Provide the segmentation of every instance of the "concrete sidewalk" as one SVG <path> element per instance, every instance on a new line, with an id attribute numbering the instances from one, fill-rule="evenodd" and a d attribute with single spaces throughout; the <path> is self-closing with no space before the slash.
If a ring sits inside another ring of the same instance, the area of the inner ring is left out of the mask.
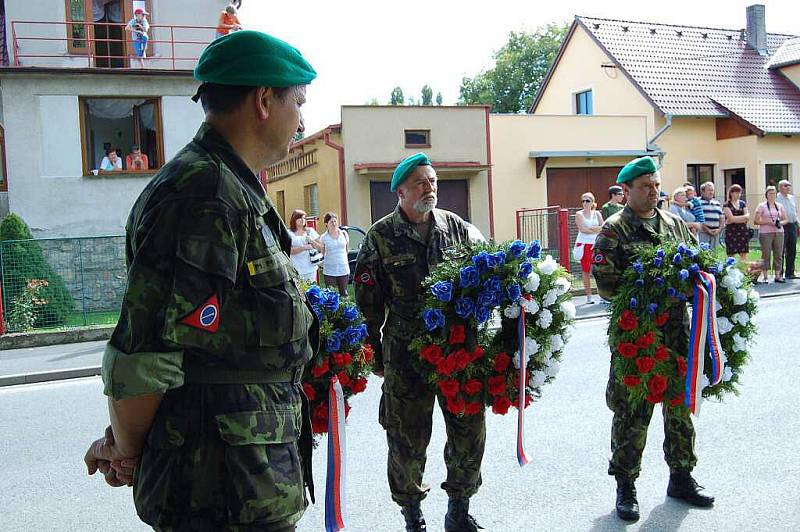
<path id="1" fill-rule="evenodd" d="M 105 341 L 88 342 L 6 350 L 0 351 L 0 386 L 5 386 L 99 375 Z M 585 304 L 585 295 L 575 295 L 572 300 L 577 310 L 577 319 L 581 320 L 604 317 L 608 314 L 609 306 L 600 302 L 590 305 Z M 800 294 L 800 280 L 789 280 L 786 284 L 771 283 L 764 285 L 756 285 L 757 292 L 763 297 L 772 297 L 796 294 Z M 600 301 L 596 296 L 594 301 Z"/>

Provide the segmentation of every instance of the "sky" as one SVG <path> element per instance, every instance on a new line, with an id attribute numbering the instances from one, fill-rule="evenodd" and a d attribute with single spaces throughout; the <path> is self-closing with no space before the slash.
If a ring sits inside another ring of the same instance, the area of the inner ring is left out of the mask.
<path id="1" fill-rule="evenodd" d="M 548 0 L 492 0 L 480 2 L 469 0 L 438 0 L 395 2 L 380 0 L 307 0 L 303 1 L 243 0 L 239 18 L 246 28 L 265 31 L 297 47 L 319 74 L 308 88 L 303 113 L 308 134 L 340 121 L 340 105 L 363 105 L 375 98 L 382 104 L 388 103 L 390 91 L 396 86 L 402 87 L 406 98 L 413 96 L 419 101 L 421 86 L 428 84 L 443 95 L 445 105 L 457 104 L 461 80 L 492 67 L 492 54 L 504 45 L 510 31 L 531 31 L 551 23 L 569 23 L 578 15 L 627 20 L 733 29 L 746 27 L 746 8 L 754 0 L 669 0 L 660 2 L 620 0 Z M 800 35 L 800 0 L 765 0 L 767 32 Z"/>

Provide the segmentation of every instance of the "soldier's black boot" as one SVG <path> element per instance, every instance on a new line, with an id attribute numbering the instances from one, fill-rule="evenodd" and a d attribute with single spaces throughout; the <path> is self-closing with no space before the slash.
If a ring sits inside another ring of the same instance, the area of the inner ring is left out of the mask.
<path id="1" fill-rule="evenodd" d="M 469 509 L 469 498 L 462 499 L 449 499 L 448 506 L 448 510 L 445 517 L 445 532 L 476 532 L 483 529 L 472 516 L 468 513 Z"/>
<path id="2" fill-rule="evenodd" d="M 401 512 L 404 517 L 406 525 L 406 532 L 426 532 L 427 530 L 425 521 L 421 509 L 420 502 L 416 502 L 401 507 Z"/>
<path id="3" fill-rule="evenodd" d="M 636 490 L 633 480 L 625 479 L 617 479 L 616 511 L 617 515 L 620 519 L 627 521 L 637 521 L 640 516 Z"/>
<path id="4" fill-rule="evenodd" d="M 688 471 L 671 471 L 667 492 L 667 495 L 674 498 L 681 499 L 694 506 L 701 507 L 711 507 L 714 503 L 714 497 L 704 494 L 704 488 L 697 483 Z"/>

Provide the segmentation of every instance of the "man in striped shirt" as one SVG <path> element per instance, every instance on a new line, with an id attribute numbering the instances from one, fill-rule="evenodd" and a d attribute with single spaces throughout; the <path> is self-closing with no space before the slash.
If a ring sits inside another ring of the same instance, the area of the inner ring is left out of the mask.
<path id="1" fill-rule="evenodd" d="M 700 188 L 701 196 L 701 204 L 704 217 L 704 221 L 700 232 L 698 236 L 701 243 L 707 243 L 711 249 L 721 245 L 720 235 L 724 226 L 724 220 L 722 207 L 719 201 L 714 198 L 715 189 L 713 182 L 707 182 L 702 184 Z"/>

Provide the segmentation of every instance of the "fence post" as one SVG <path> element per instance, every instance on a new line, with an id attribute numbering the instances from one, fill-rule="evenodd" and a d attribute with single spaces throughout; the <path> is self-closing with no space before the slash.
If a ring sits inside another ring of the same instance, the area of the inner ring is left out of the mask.
<path id="1" fill-rule="evenodd" d="M 2 258 L 4 247 L 2 243 L 0 243 L 0 336 L 6 333 L 5 326 L 2 288 L 4 284 L 5 277 L 2 273 Z"/>
<path id="2" fill-rule="evenodd" d="M 571 248 L 569 234 L 569 213 L 568 209 L 559 209 L 557 221 L 558 229 L 558 238 L 559 260 L 560 263 L 569 273 L 570 269 L 570 256 Z"/>
<path id="3" fill-rule="evenodd" d="M 83 325 L 86 326 L 88 325 L 88 319 L 86 305 L 86 291 L 84 274 L 84 270 L 82 249 L 83 239 L 78 239 L 78 245 L 79 261 L 81 289 L 81 301 L 83 320 Z"/>
<path id="4" fill-rule="evenodd" d="M 521 215 L 521 211 L 519 208 L 516 212 L 516 235 L 517 239 L 521 239 L 521 220 L 520 222 Z"/>

